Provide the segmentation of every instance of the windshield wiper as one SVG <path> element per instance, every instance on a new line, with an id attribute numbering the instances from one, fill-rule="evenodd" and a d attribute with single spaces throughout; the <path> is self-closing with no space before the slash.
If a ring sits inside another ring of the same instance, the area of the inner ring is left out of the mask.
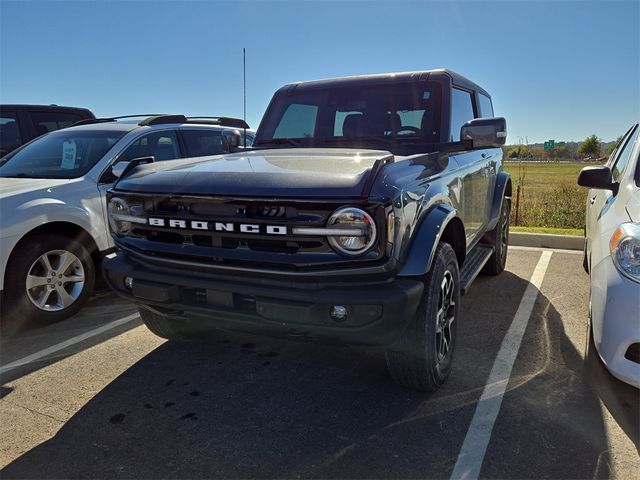
<path id="1" fill-rule="evenodd" d="M 259 148 L 264 145 L 280 145 L 284 144 L 298 147 L 301 144 L 300 141 L 290 138 L 273 138 L 268 140 L 262 141 L 254 146 Z"/>
<path id="2" fill-rule="evenodd" d="M 348 137 L 335 136 L 331 137 L 314 137 L 302 139 L 283 138 L 279 138 L 264 140 L 258 144 L 254 144 L 254 148 L 258 149 L 265 146 L 276 145 L 290 145 L 296 147 L 303 146 L 303 141 L 305 146 L 314 147 L 331 144 L 344 144 L 347 146 L 353 146 L 368 147 L 372 144 L 376 144 L 385 146 L 396 145 L 398 143 L 393 137 L 366 136 L 358 137 Z"/>
<path id="3" fill-rule="evenodd" d="M 368 143 L 377 143 L 385 145 L 395 145 L 397 142 L 393 138 L 389 138 L 376 136 L 348 137 L 333 136 L 335 137 L 329 137 L 315 138 L 314 141 L 315 144 L 330 143 L 344 143 L 352 145 L 354 144 L 359 145 L 365 145 Z"/>

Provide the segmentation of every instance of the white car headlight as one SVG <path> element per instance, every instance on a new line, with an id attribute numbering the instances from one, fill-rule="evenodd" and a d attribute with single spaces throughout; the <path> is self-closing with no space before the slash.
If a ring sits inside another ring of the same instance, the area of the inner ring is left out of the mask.
<path id="1" fill-rule="evenodd" d="M 142 224 L 146 224 L 146 219 L 131 214 L 133 210 L 139 211 L 141 210 L 140 206 L 130 206 L 125 199 L 118 197 L 114 197 L 109 201 L 108 208 L 108 213 L 109 223 L 112 231 L 118 235 L 126 235 L 131 231 L 132 223 Z"/>
<path id="2" fill-rule="evenodd" d="M 622 274 L 635 281 L 640 283 L 640 223 L 625 223 L 620 225 L 613 235 L 610 242 L 610 251 L 615 265 Z"/>
<path id="3" fill-rule="evenodd" d="M 355 256 L 363 254 L 367 251 L 375 244 L 377 233 L 375 222 L 371 216 L 363 210 L 353 207 L 345 207 L 337 210 L 331 215 L 327 223 L 327 229 L 348 229 L 350 234 L 356 232 L 357 235 L 340 236 L 334 235 L 327 237 L 330 245 L 336 252 L 346 256 Z"/>

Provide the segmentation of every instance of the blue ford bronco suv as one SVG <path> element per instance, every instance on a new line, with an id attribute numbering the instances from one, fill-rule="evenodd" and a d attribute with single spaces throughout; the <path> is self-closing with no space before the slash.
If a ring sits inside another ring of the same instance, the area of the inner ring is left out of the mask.
<path id="1" fill-rule="evenodd" d="M 359 76 L 288 84 L 275 93 L 256 133 L 253 146 L 234 153 L 203 158 L 129 165 L 118 168 L 119 180 L 109 194 L 108 211 L 117 254 L 104 263 L 105 279 L 114 291 L 137 304 L 143 321 L 155 335 L 179 340 L 204 330 L 222 329 L 385 348 L 388 371 L 397 382 L 413 389 L 433 391 L 443 384 L 451 370 L 460 311 L 460 299 L 480 271 L 494 276 L 504 270 L 508 245 L 511 180 L 503 169 L 501 145 L 506 141 L 506 119 L 494 116 L 490 94 L 464 77 L 448 70 Z"/>

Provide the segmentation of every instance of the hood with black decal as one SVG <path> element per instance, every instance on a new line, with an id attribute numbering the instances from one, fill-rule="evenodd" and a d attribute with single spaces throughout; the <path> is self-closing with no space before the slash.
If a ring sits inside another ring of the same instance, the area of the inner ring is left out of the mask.
<path id="1" fill-rule="evenodd" d="M 203 159 L 202 157 L 172 161 L 158 162 L 137 167 L 115 184 L 115 190 L 182 195 L 247 196 L 263 197 L 267 196 L 290 197 L 359 197 L 367 195 L 376 174 L 383 164 L 393 161 L 393 155 L 386 151 L 324 148 L 292 148 L 248 151 Z"/>

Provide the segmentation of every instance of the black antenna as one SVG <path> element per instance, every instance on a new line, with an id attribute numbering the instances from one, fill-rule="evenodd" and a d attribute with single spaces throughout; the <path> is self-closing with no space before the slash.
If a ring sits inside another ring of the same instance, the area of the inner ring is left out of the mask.
<path id="1" fill-rule="evenodd" d="M 246 124 L 246 50 L 243 46 L 243 119 Z M 243 135 L 244 141 L 244 147 L 246 150 L 246 128 L 245 126 Z"/>

